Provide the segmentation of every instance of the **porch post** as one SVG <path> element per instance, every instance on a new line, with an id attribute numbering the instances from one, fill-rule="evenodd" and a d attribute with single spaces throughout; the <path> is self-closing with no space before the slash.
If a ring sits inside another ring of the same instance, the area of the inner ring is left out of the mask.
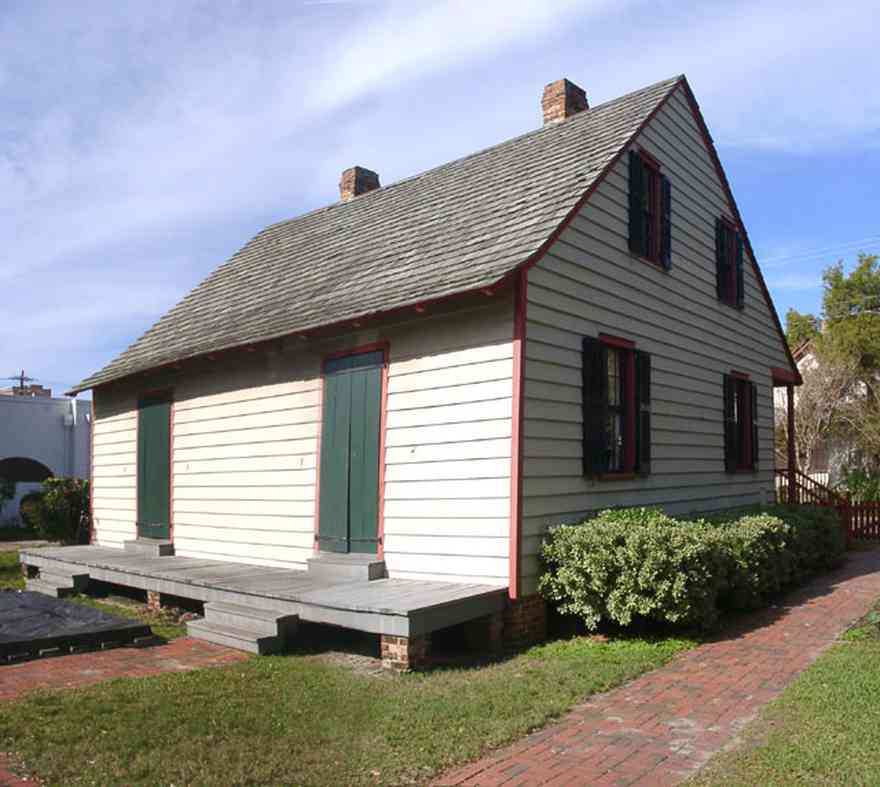
<path id="1" fill-rule="evenodd" d="M 788 481 L 789 486 L 788 495 L 788 502 L 792 503 L 796 502 L 796 480 L 797 458 L 795 442 L 795 417 L 794 386 L 790 383 L 786 386 L 787 394 L 787 416 L 788 422 L 787 435 L 787 444 L 789 476 Z"/>

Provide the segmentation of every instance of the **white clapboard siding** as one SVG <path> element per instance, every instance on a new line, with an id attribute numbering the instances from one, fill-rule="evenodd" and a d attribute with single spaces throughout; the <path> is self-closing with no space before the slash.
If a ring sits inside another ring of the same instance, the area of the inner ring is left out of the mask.
<path id="1" fill-rule="evenodd" d="M 508 577 L 512 387 L 512 303 L 507 298 L 498 304 L 462 315 L 434 319 L 417 331 L 407 332 L 399 343 L 392 339 L 388 383 L 384 523 L 384 553 L 389 576 L 507 585 Z"/>
<path id="2" fill-rule="evenodd" d="M 788 367 L 784 348 L 749 260 L 745 262 L 745 309 L 741 312 L 718 302 L 715 290 L 715 218 L 723 213 L 732 217 L 721 185 L 689 107 L 679 91 L 634 141 L 659 160 L 672 185 L 672 270 L 667 273 L 630 255 L 628 248 L 628 158 L 624 155 L 529 276 L 524 406 L 523 515 L 522 572 L 524 593 L 535 591 L 541 538 L 550 524 L 580 519 L 585 513 L 607 507 L 658 504 L 673 513 L 703 511 L 770 500 L 773 488 L 773 409 L 770 367 Z M 582 476 L 581 346 L 583 337 L 601 333 L 623 336 L 652 354 L 652 471 L 649 476 L 623 481 L 592 481 Z M 747 373 L 759 387 L 759 472 L 730 476 L 723 471 L 722 375 L 734 369 Z"/>
<path id="3" fill-rule="evenodd" d="M 136 399 L 129 395 L 121 395 L 99 389 L 93 392 L 94 408 L 91 485 L 93 508 L 93 543 L 105 546 L 122 548 L 124 541 L 136 538 L 136 486 L 137 458 L 136 454 L 137 422 Z"/>
<path id="4" fill-rule="evenodd" d="M 309 348 L 300 352 L 268 355 L 252 354 L 204 376 L 186 375 L 175 388 L 173 477 L 174 539 L 177 555 L 304 569 L 314 546 L 315 491 L 320 411 L 320 350 Z"/>
<path id="5" fill-rule="evenodd" d="M 390 575 L 500 584 L 507 584 L 510 489 L 512 366 L 512 300 L 500 295 L 478 306 L 452 314 L 429 316 L 361 334 L 308 345 L 297 344 L 273 355 L 255 353 L 191 374 L 182 370 L 168 383 L 174 393 L 173 442 L 173 536 L 177 555 L 304 569 L 314 546 L 321 402 L 320 360 L 326 354 L 385 340 L 390 348 L 386 425 L 385 554 Z M 136 396 L 100 392 L 113 416 L 97 420 L 95 448 L 96 516 L 103 542 L 116 546 L 135 535 L 136 497 Z M 160 386 L 150 379 L 143 389 Z"/>

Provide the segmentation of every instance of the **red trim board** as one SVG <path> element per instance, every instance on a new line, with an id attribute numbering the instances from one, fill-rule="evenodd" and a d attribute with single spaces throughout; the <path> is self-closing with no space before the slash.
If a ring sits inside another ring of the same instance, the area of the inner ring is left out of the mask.
<path id="1" fill-rule="evenodd" d="M 89 544 L 94 544 L 95 523 L 94 506 L 94 487 L 95 483 L 94 464 L 95 415 L 94 392 L 93 397 L 90 403 L 89 455 L 89 497 L 90 519 Z"/>
<path id="2" fill-rule="evenodd" d="M 523 425 L 524 411 L 523 402 L 524 384 L 525 348 L 527 324 L 527 297 L 528 271 L 522 268 L 516 283 L 513 307 L 514 311 L 512 348 L 513 356 L 512 387 L 511 474 L 509 542 L 509 598 L 516 599 L 520 594 L 520 558 L 522 534 L 522 481 Z"/>

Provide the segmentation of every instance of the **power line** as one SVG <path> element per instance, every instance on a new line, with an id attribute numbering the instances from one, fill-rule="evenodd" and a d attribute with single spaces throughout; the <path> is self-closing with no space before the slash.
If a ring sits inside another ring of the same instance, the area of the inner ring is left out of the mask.
<path id="1" fill-rule="evenodd" d="M 821 249 L 810 250 L 793 255 L 779 255 L 775 257 L 758 258 L 762 267 L 779 267 L 783 264 L 788 264 L 792 262 L 812 259 L 818 257 L 851 251 L 867 244 L 880 243 L 880 234 L 863 239 L 848 241 Z"/>

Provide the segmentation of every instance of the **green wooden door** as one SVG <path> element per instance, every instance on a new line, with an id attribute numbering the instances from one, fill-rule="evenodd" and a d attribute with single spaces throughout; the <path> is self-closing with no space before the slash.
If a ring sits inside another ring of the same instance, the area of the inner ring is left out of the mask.
<path id="1" fill-rule="evenodd" d="M 383 352 L 378 351 L 347 356 L 327 362 L 324 371 L 324 393 L 320 467 L 320 502 L 319 549 L 341 552 L 376 553 L 378 545 L 379 451 Z"/>
<path id="2" fill-rule="evenodd" d="M 171 401 L 167 395 L 147 396 L 139 401 L 138 422 L 137 470 L 138 494 L 138 536 L 143 537 L 165 539 L 169 538 L 170 520 L 170 455 Z"/>

